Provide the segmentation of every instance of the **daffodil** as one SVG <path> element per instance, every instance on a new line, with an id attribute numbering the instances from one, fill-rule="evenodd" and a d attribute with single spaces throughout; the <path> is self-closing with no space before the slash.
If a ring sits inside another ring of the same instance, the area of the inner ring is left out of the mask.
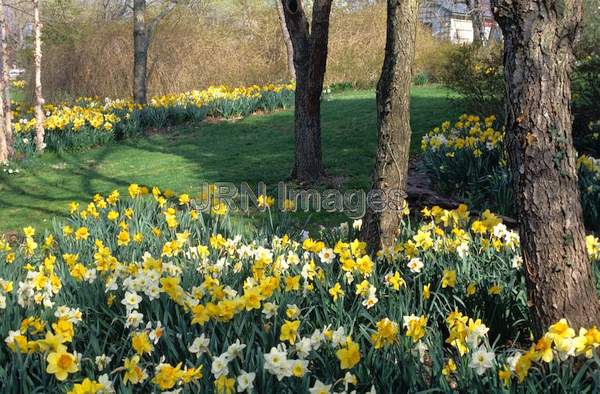
<path id="1" fill-rule="evenodd" d="M 281 330 L 280 337 L 279 337 L 281 341 L 288 341 L 290 344 L 294 344 L 297 339 L 299 326 L 300 326 L 300 321 L 298 320 L 293 321 L 285 320 L 285 323 L 282 325 Z"/>
<path id="2" fill-rule="evenodd" d="M 454 270 L 444 270 L 443 274 L 442 283 L 442 288 L 446 288 L 449 287 L 454 288 L 456 285 L 456 271 Z"/>
<path id="3" fill-rule="evenodd" d="M 153 349 L 153 345 L 149 342 L 148 334 L 144 331 L 137 333 L 133 334 L 131 339 L 132 347 L 138 355 L 142 355 L 146 353 L 151 353 Z"/>
<path id="4" fill-rule="evenodd" d="M 337 301 L 338 297 L 343 297 L 345 293 L 342 289 L 340 283 L 336 283 L 333 287 L 329 289 L 329 293 L 332 297 L 334 302 Z"/>
<path id="5" fill-rule="evenodd" d="M 447 376 L 449 376 L 453 374 L 457 371 L 457 367 L 456 364 L 453 359 L 448 359 L 443 368 L 442 369 L 442 375 Z"/>
<path id="6" fill-rule="evenodd" d="M 371 340 L 376 350 L 393 344 L 398 340 L 399 327 L 397 323 L 387 318 L 385 318 L 376 323 L 377 331 L 371 336 Z"/>
<path id="7" fill-rule="evenodd" d="M 146 371 L 139 366 L 140 358 L 138 354 L 130 358 L 126 358 L 124 361 L 124 368 L 125 372 L 123 380 L 126 385 L 129 381 L 133 384 L 138 384 L 144 381 L 147 377 Z"/>
<path id="8" fill-rule="evenodd" d="M 350 369 L 360 362 L 361 357 L 359 345 L 348 338 L 343 347 L 336 351 L 336 357 L 340 360 L 340 369 Z"/>
<path id="9" fill-rule="evenodd" d="M 65 347 L 61 346 L 55 351 L 49 353 L 46 358 L 47 362 L 47 366 L 46 371 L 55 376 L 57 380 L 63 381 L 67 379 L 68 375 L 79 371 L 78 361 L 74 355 L 67 352 Z"/>

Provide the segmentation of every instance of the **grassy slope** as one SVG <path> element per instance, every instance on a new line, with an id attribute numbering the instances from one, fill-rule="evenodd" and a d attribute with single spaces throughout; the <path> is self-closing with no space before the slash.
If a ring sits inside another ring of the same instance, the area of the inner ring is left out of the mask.
<path id="1" fill-rule="evenodd" d="M 131 183 L 154 185 L 182 192 L 194 192 L 201 182 L 229 181 L 237 183 L 245 181 L 254 186 L 259 180 L 273 185 L 290 174 L 293 157 L 293 111 L 283 111 L 271 114 L 251 116 L 240 121 L 178 127 L 168 134 L 158 134 L 150 137 L 124 141 L 84 152 L 63 154 L 47 154 L 17 176 L 0 177 L 0 232 L 14 230 L 30 224 L 39 227 L 47 226 L 53 216 L 67 215 L 67 203 L 71 201 L 87 202 L 96 193 L 106 193 L 115 188 L 123 190 Z M 326 167 L 331 175 L 342 178 L 344 188 L 367 188 L 376 145 L 376 121 L 374 93 L 369 91 L 354 91 L 338 94 L 323 104 L 323 152 Z M 412 99 L 413 152 L 417 151 L 421 135 L 442 121 L 459 116 L 460 110 L 455 101 L 449 99 L 450 92 L 438 87 L 414 87 Z M 327 222 L 343 218 L 336 215 L 332 218 L 318 218 Z"/>

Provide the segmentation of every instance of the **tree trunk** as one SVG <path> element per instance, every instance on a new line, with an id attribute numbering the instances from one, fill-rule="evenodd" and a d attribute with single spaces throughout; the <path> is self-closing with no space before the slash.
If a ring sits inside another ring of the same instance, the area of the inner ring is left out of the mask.
<path id="1" fill-rule="evenodd" d="M 8 158 L 14 154 L 14 146 L 12 128 L 11 95 L 10 88 L 8 48 L 7 39 L 6 13 L 3 0 L 0 0 L 0 34 L 2 57 L 2 87 L 0 90 L 4 95 L 2 110 L 4 119 L 4 130 L 8 155 Z"/>
<path id="2" fill-rule="evenodd" d="M 573 58 L 573 42 L 576 38 L 582 13 L 582 0 L 566 0 L 562 3 L 539 0 L 494 0 L 494 12 L 504 35 L 504 62 L 507 90 L 507 112 L 506 139 L 518 208 L 519 229 L 530 303 L 530 317 L 538 334 L 561 318 L 566 318 L 574 327 L 600 325 L 600 300 L 596 291 L 591 265 L 586 253 L 584 229 L 576 168 L 576 153 L 573 147 L 570 108 L 571 102 L 570 75 Z"/>
<path id="3" fill-rule="evenodd" d="M 492 24 L 488 38 L 489 41 L 493 41 L 496 43 L 501 43 L 502 41 L 502 35 L 501 30 L 496 21 L 493 21 Z"/>
<path id="4" fill-rule="evenodd" d="M 471 16 L 472 21 L 473 33 L 473 43 L 476 45 L 481 45 L 485 43 L 486 39 L 485 35 L 484 16 L 483 11 L 481 5 L 481 0 L 469 0 L 468 3 L 470 9 L 469 12 Z"/>
<path id="5" fill-rule="evenodd" d="M 387 30 L 385 56 L 381 74 L 377 87 L 378 135 L 378 146 L 375 167 L 373 173 L 372 191 L 378 190 L 385 193 L 387 206 L 381 207 L 371 202 L 368 205 L 362 229 L 361 238 L 366 241 L 371 252 L 393 246 L 400 227 L 403 206 L 406 196 L 406 185 L 411 134 L 410 119 L 410 94 L 415 48 L 418 6 L 418 0 L 387 0 Z"/>
<path id="6" fill-rule="evenodd" d="M 5 130 L 4 115 L 2 111 L 0 111 L 0 164 L 4 164 L 8 161 L 9 155 L 6 136 Z M 0 107 L 2 107 L 4 99 L 0 93 Z"/>
<path id="7" fill-rule="evenodd" d="M 292 42 L 294 63 L 296 75 L 295 110 L 295 160 L 292 177 L 301 182 L 309 182 L 317 180 L 323 175 L 321 144 L 320 103 L 326 69 L 329 26 L 329 22 L 332 0 L 314 0 L 312 15 L 312 25 L 310 31 L 307 19 L 302 4 L 300 0 L 281 0 L 283 7 L 287 26 Z"/>
<path id="8" fill-rule="evenodd" d="M 43 124 L 45 116 L 43 109 L 44 100 L 42 94 L 41 71 L 42 56 L 41 43 L 41 32 L 42 26 L 39 14 L 39 0 L 32 0 L 34 9 L 35 48 L 34 52 L 35 74 L 35 108 L 36 130 L 35 136 L 36 150 L 41 153 L 45 148 L 44 137 L 44 126 Z"/>
<path id="9" fill-rule="evenodd" d="M 133 96 L 135 104 L 146 104 L 147 100 L 147 61 L 149 37 L 145 19 L 146 0 L 134 0 L 133 17 L 133 30 L 134 52 L 133 85 Z"/>
<path id="10" fill-rule="evenodd" d="M 276 1 L 280 24 L 285 45 L 286 49 L 286 56 L 288 72 L 289 72 L 292 80 L 296 80 L 296 75 L 294 63 L 294 52 L 292 43 L 288 29 L 286 23 L 284 9 L 282 2 Z"/>

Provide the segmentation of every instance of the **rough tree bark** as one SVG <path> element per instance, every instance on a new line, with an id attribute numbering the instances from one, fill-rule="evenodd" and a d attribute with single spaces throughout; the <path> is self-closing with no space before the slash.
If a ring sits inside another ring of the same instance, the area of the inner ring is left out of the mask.
<path id="1" fill-rule="evenodd" d="M 406 185 L 411 134 L 409 105 L 413 63 L 414 61 L 418 6 L 418 0 L 387 0 L 387 35 L 384 62 L 377 88 L 378 134 L 378 146 L 373 177 L 372 190 L 382 190 L 387 196 L 387 207 L 380 206 L 376 201 L 371 201 L 368 205 L 360 237 L 368 243 L 370 251 L 374 251 L 393 245 L 399 230 L 402 215 L 401 213 L 406 196 Z"/>
<path id="2" fill-rule="evenodd" d="M 477 45 L 481 45 L 485 43 L 486 39 L 485 35 L 484 16 L 483 10 L 481 6 L 481 0 L 468 0 L 469 13 L 470 13 L 472 21 L 473 33 L 473 43 Z"/>
<path id="3" fill-rule="evenodd" d="M 14 154 L 14 148 L 12 126 L 12 119 L 10 86 L 9 69 L 7 26 L 6 23 L 7 19 L 3 0 L 0 0 L 0 32 L 2 64 L 1 63 L 2 71 L 2 87 L 0 90 L 4 95 L 4 99 L 2 109 L 4 120 L 4 129 L 8 158 Z"/>
<path id="4" fill-rule="evenodd" d="M 286 56 L 288 72 L 289 72 L 292 80 L 296 80 L 296 75 L 294 63 L 294 52 L 292 43 L 288 29 L 286 23 L 284 9 L 282 2 L 276 1 L 281 29 L 286 49 Z"/>
<path id="5" fill-rule="evenodd" d="M 600 300 L 595 288 L 591 264 L 586 254 L 584 229 L 576 168 L 576 153 L 573 147 L 571 128 L 571 102 L 570 75 L 573 58 L 573 43 L 576 38 L 582 14 L 582 0 L 566 0 L 559 2 L 548 0 L 493 0 L 493 10 L 504 35 L 504 65 L 506 74 L 507 98 L 506 141 L 517 201 L 520 236 L 530 303 L 530 314 L 535 330 L 539 333 L 561 318 L 565 318 L 576 327 L 600 324 Z"/>
<path id="6" fill-rule="evenodd" d="M 296 74 L 295 109 L 295 160 L 292 177 L 301 182 L 308 182 L 318 180 L 323 174 L 321 145 L 320 100 L 322 92 L 327 59 L 329 24 L 332 0 L 313 0 L 312 23 L 310 29 L 301 0 L 280 0 L 283 5 L 286 23 L 292 42 L 294 63 Z"/>
<path id="7" fill-rule="evenodd" d="M 134 0 L 133 5 L 133 35 L 134 51 L 133 74 L 133 99 L 136 104 L 147 104 L 147 72 L 148 50 L 151 41 L 159 21 L 168 15 L 174 9 L 177 4 L 177 0 L 171 0 L 162 10 L 159 14 L 148 22 L 146 20 L 146 0 Z"/>
<path id="8" fill-rule="evenodd" d="M 36 130 L 35 137 L 36 151 L 41 152 L 45 149 L 44 136 L 44 128 L 43 124 L 45 116 L 43 109 L 44 100 L 42 94 L 41 69 L 42 57 L 42 52 L 41 47 L 42 43 L 42 39 L 41 35 L 42 25 L 39 14 L 39 0 L 33 0 L 35 40 L 34 57 L 35 79 L 35 108 Z"/>

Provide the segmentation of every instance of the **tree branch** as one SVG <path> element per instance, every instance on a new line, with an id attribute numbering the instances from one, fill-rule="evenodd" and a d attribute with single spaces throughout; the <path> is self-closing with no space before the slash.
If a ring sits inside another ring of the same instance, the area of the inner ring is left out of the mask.
<path id="1" fill-rule="evenodd" d="M 308 52 L 310 41 L 310 36 L 308 23 L 302 4 L 301 0 L 277 0 L 282 2 L 284 10 L 286 25 L 291 38 L 293 49 L 294 61 L 297 71 L 299 67 L 304 67 L 308 63 L 309 59 L 304 57 Z"/>
<path id="2" fill-rule="evenodd" d="M 161 11 L 161 12 L 150 21 L 147 26 L 147 33 L 149 37 L 149 40 L 151 40 L 154 33 L 159 22 L 172 12 L 178 4 L 180 2 L 177 0 L 171 0 Z"/>

